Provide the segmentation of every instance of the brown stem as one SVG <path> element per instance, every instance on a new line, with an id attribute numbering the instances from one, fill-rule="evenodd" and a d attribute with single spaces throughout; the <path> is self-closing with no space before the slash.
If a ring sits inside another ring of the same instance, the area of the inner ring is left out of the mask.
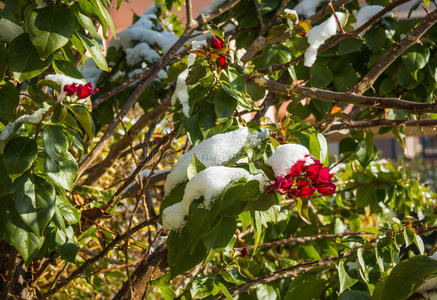
<path id="1" fill-rule="evenodd" d="M 192 4 L 191 0 L 187 0 L 185 1 L 186 9 L 186 19 L 187 17 L 186 25 L 187 23 L 186 27 L 189 28 L 192 26 L 193 22 L 192 5 Z"/>
<path id="2" fill-rule="evenodd" d="M 41 299 L 45 299 L 50 296 L 55 294 L 58 290 L 66 286 L 70 282 L 76 278 L 76 277 L 84 272 L 86 268 L 106 256 L 107 253 L 111 250 L 118 244 L 128 238 L 133 234 L 143 228 L 154 223 L 158 220 L 156 218 L 154 219 L 147 220 L 139 224 L 123 234 L 117 237 L 109 244 L 97 255 L 87 260 L 78 268 L 66 278 L 58 281 L 56 285 L 46 293 L 39 298 Z"/>
<path id="3" fill-rule="evenodd" d="M 337 92 L 310 87 L 304 87 L 284 84 L 268 80 L 262 77 L 254 77 L 260 75 L 255 72 L 250 76 L 245 75 L 245 78 L 258 86 L 279 94 L 291 95 L 293 94 L 305 98 L 314 98 L 338 104 L 345 104 L 343 103 L 365 106 L 369 106 L 377 108 L 386 108 L 399 109 L 418 114 L 421 113 L 437 113 L 437 104 L 433 103 L 422 103 L 404 100 L 397 98 L 369 97 L 347 92 Z"/>
<path id="4" fill-rule="evenodd" d="M 373 84 L 376 80 L 384 71 L 389 66 L 403 53 L 410 47 L 417 43 L 420 38 L 437 22 L 437 8 L 434 11 L 427 15 L 415 29 L 402 39 L 400 43 L 396 45 L 381 58 L 362 79 L 358 84 L 356 90 L 357 94 L 362 94 L 366 92 Z"/>
<path id="5" fill-rule="evenodd" d="M 413 120 L 394 120 L 380 119 L 378 120 L 367 120 L 347 122 L 332 125 L 329 127 L 329 131 L 332 131 L 344 129 L 357 129 L 374 127 L 387 126 L 411 126 L 418 127 L 416 126 L 432 127 L 437 126 L 437 119 Z"/>
<path id="6" fill-rule="evenodd" d="M 119 142 L 111 146 L 110 150 L 105 159 L 87 171 L 88 177 L 84 180 L 84 184 L 90 186 L 96 183 L 99 178 L 105 173 L 108 168 L 112 166 L 122 153 L 124 149 L 126 149 L 143 129 L 146 126 L 152 122 L 157 119 L 169 108 L 171 104 L 169 99 L 165 99 L 163 103 L 156 107 L 151 111 L 141 116 L 123 137 Z"/>
<path id="7" fill-rule="evenodd" d="M 136 102 L 138 98 L 150 84 L 162 68 L 169 63 L 176 53 L 185 43 L 190 37 L 190 36 L 195 29 L 227 11 L 236 5 L 241 0 L 231 0 L 209 14 L 200 14 L 193 22 L 193 26 L 186 29 L 179 39 L 175 43 L 158 62 L 146 70 L 145 80 L 136 88 L 123 106 L 118 117 L 113 120 L 108 126 L 102 137 L 90 153 L 86 155 L 80 164 L 77 178 L 79 179 L 86 169 L 88 169 L 94 161 L 100 154 L 111 138 L 120 121 L 129 111 Z"/>
<path id="8" fill-rule="evenodd" d="M 335 9 L 332 3 L 332 0 L 330 0 L 328 4 L 328 5 L 332 11 L 333 14 L 341 33 L 345 33 L 345 32 L 339 19 L 338 20 L 338 16 L 336 14 Z"/>

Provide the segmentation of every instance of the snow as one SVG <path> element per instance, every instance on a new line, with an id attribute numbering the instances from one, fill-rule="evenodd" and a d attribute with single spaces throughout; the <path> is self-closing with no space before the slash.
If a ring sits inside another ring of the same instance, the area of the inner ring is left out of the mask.
<path id="1" fill-rule="evenodd" d="M 437 277 L 433 277 L 433 278 L 428 279 L 421 285 L 420 285 L 416 291 L 416 293 L 419 293 L 421 294 L 426 298 L 424 299 L 437 300 Z"/>
<path id="2" fill-rule="evenodd" d="M 305 53 L 304 66 L 311 67 L 315 61 L 317 57 L 317 53 L 319 48 L 327 39 L 336 34 L 338 27 L 335 17 L 332 15 L 327 20 L 319 25 L 315 26 L 310 30 L 308 32 L 306 36 L 309 44 L 311 45 L 306 49 Z M 346 14 L 339 12 L 335 12 L 340 22 L 343 23 L 345 19 Z"/>
<path id="3" fill-rule="evenodd" d="M 83 70 L 80 70 L 83 76 L 86 81 L 91 83 L 93 87 L 93 88 L 97 87 L 98 79 L 99 81 L 100 77 L 103 72 L 102 70 L 98 68 L 93 59 L 87 59 L 82 69 Z"/>
<path id="4" fill-rule="evenodd" d="M 227 1 L 225 0 L 212 0 L 212 2 L 210 6 L 208 6 L 201 10 L 200 14 L 209 14 L 216 10 L 219 7 Z"/>
<path id="5" fill-rule="evenodd" d="M 46 75 L 45 78 L 46 79 L 53 81 L 58 84 L 61 88 L 61 92 L 58 96 L 58 100 L 61 99 L 65 98 L 66 93 L 64 91 L 64 86 L 73 84 L 74 83 L 80 84 L 84 84 L 84 81 L 80 79 L 74 78 L 61 74 L 49 74 L 51 75 Z"/>
<path id="6" fill-rule="evenodd" d="M 131 66 L 135 65 L 140 62 L 144 61 L 144 60 L 151 63 L 156 61 L 160 59 L 160 55 L 146 43 L 143 42 L 138 44 L 134 47 L 132 48 L 128 48 L 125 50 L 126 54 L 126 61 L 129 66 Z"/>
<path id="7" fill-rule="evenodd" d="M 299 19 L 298 15 L 296 11 L 297 10 L 284 9 L 284 13 L 288 15 L 293 15 L 295 16 L 295 20 L 294 23 L 291 19 L 287 18 L 287 23 L 291 31 L 292 30 L 293 30 L 296 24 L 297 25 L 299 21 Z"/>
<path id="8" fill-rule="evenodd" d="M 237 156 L 250 139 L 248 138 L 252 135 L 246 127 L 244 127 L 237 130 L 221 134 L 217 134 L 193 147 L 190 151 L 180 156 L 179 160 L 168 176 L 164 186 L 165 194 L 168 195 L 173 188 L 182 183 L 188 180 L 187 173 L 187 169 L 195 153 L 197 157 L 206 167 L 223 165 L 225 164 Z"/>
<path id="9" fill-rule="evenodd" d="M 186 185 L 182 201 L 174 204 L 164 209 L 162 213 L 163 228 L 170 230 L 177 230 L 183 227 L 186 223 L 185 216 L 188 215 L 190 206 L 193 200 L 203 197 L 204 199 L 204 207 L 209 209 L 216 197 L 220 195 L 231 183 L 242 178 L 249 180 L 256 180 L 260 182 L 260 190 L 263 190 L 265 182 L 264 175 L 262 174 L 253 175 L 244 169 L 240 168 L 235 168 L 220 166 L 212 166 L 203 170 L 194 176 Z"/>
<path id="10" fill-rule="evenodd" d="M 152 6 L 133 24 L 123 31 L 117 34 L 118 40 L 113 38 L 110 42 L 109 47 L 114 47 L 117 49 L 121 48 L 125 51 L 127 56 L 129 55 L 129 60 L 128 64 L 131 65 L 138 63 L 143 59 L 149 62 L 154 62 L 160 57 L 157 51 L 152 46 L 157 46 L 165 53 L 171 48 L 178 38 L 173 32 L 165 31 L 161 31 L 156 28 L 159 22 L 156 16 L 156 7 Z M 141 44 L 144 44 L 137 48 L 136 47 Z"/>
<path id="11" fill-rule="evenodd" d="M 220 166 L 212 166 L 203 170 L 194 176 L 186 185 L 183 198 L 181 202 L 183 210 L 187 215 L 191 204 L 194 200 L 203 196 L 205 208 L 209 209 L 211 206 L 215 197 L 219 196 L 229 184 L 242 178 L 249 180 L 258 180 L 261 184 L 261 190 L 262 190 L 264 181 L 263 178 L 263 174 L 253 175 L 244 169 Z"/>
<path id="12" fill-rule="evenodd" d="M 302 160 L 306 160 L 306 166 L 313 163 L 312 157 L 305 157 L 310 154 L 309 150 L 304 146 L 297 144 L 285 144 L 277 147 L 276 150 L 270 158 L 266 162 L 266 164 L 271 166 L 276 176 L 284 176 L 288 174 L 291 168 L 297 161 Z"/>
<path id="13" fill-rule="evenodd" d="M 162 213 L 162 224 L 164 229 L 169 230 L 177 230 L 181 228 L 185 225 L 186 222 L 185 217 L 186 215 L 182 207 L 182 202 L 178 202 L 164 209 Z"/>
<path id="14" fill-rule="evenodd" d="M 325 0 L 300 0 L 298 4 L 295 7 L 296 12 L 300 15 L 303 15 L 308 18 L 316 13 L 316 9 L 320 4 L 320 3 L 324 1 Z"/>
<path id="15" fill-rule="evenodd" d="M 190 53 L 187 60 L 187 68 L 179 74 L 176 83 L 176 87 L 171 99 L 172 106 L 176 103 L 176 99 L 179 99 L 180 103 L 182 104 L 183 112 L 186 117 L 189 117 L 190 108 L 189 103 L 188 87 L 186 83 L 187 78 L 189 73 L 189 69 L 192 64 L 194 64 L 196 58 L 196 54 Z M 192 41 L 192 49 L 197 50 L 207 46 L 205 39 L 200 41 Z"/>
<path id="16" fill-rule="evenodd" d="M 383 6 L 375 5 L 366 5 L 368 6 L 363 6 L 359 11 L 354 14 L 357 22 L 352 25 L 354 29 L 356 29 L 363 25 L 365 23 L 372 17 L 379 12 L 384 8 Z"/>
<path id="17" fill-rule="evenodd" d="M 5 147 L 7 143 L 17 131 L 23 123 L 39 124 L 38 123 L 42 120 L 44 113 L 48 110 L 44 109 L 37 109 L 33 114 L 29 115 L 23 115 L 18 118 L 13 122 L 5 126 L 2 131 L 0 135 L 0 153 L 3 153 Z"/>

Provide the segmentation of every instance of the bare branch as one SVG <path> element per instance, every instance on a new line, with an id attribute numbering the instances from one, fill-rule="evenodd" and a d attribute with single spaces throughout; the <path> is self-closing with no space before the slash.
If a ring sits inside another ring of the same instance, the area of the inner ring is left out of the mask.
<path id="1" fill-rule="evenodd" d="M 41 299 L 45 299 L 50 296 L 55 294 L 57 291 L 65 286 L 79 275 L 83 273 L 87 267 L 93 264 L 102 258 L 106 256 L 107 253 L 111 250 L 118 244 L 131 236 L 131 235 L 145 227 L 154 223 L 157 221 L 157 218 L 153 219 L 147 220 L 137 225 L 126 232 L 124 234 L 117 237 L 109 244 L 97 255 L 87 260 L 78 268 L 65 279 L 60 280 L 55 286 L 46 293 L 39 298 Z"/>
<path id="2" fill-rule="evenodd" d="M 106 171 L 110 167 L 111 167 L 121 154 L 132 142 L 143 129 L 146 126 L 152 122 L 157 119 L 169 108 L 171 104 L 169 99 L 165 99 L 160 105 L 156 107 L 151 111 L 141 116 L 117 144 L 112 145 L 109 152 L 103 161 L 91 168 L 87 171 L 88 175 L 84 182 L 85 185 L 93 185 Z"/>
<path id="3" fill-rule="evenodd" d="M 410 33 L 404 38 L 401 41 L 398 45 L 396 45 L 382 57 L 362 79 L 358 85 L 356 89 L 357 93 L 362 94 L 368 90 L 373 84 L 376 80 L 384 71 L 390 65 L 403 53 L 410 47 L 417 43 L 417 42 L 437 21 L 437 8 L 434 11 L 427 15 L 417 27 Z"/>
<path id="4" fill-rule="evenodd" d="M 418 127 L 416 126 L 432 127 L 437 126 L 437 119 L 413 120 L 394 120 L 380 119 L 378 120 L 365 120 L 359 121 L 345 122 L 338 124 L 334 124 L 330 126 L 328 130 L 332 131 L 344 129 L 356 129 L 376 127 L 385 126 L 411 126 Z"/>
<path id="5" fill-rule="evenodd" d="M 187 17 L 186 25 L 187 23 L 186 27 L 189 28 L 192 26 L 193 22 L 192 5 L 191 0 L 187 0 L 185 1 L 186 7 L 186 19 Z"/>
<path id="6" fill-rule="evenodd" d="M 386 108 L 399 109 L 418 114 L 423 113 L 437 113 L 437 104 L 433 103 L 423 103 L 404 100 L 397 98 L 369 97 L 347 92 L 337 92 L 310 87 L 306 87 L 284 84 L 268 80 L 262 77 L 257 77 L 259 74 L 255 71 L 251 76 L 245 75 L 246 79 L 257 85 L 277 94 L 295 95 L 304 98 L 314 98 L 338 104 L 344 104 L 342 103 L 353 104 L 363 106 L 368 106 L 378 108 Z"/>

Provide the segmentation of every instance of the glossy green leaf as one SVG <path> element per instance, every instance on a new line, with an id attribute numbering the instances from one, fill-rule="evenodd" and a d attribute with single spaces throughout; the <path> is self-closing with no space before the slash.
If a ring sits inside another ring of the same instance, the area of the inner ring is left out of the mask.
<path id="1" fill-rule="evenodd" d="M 68 142 L 67 137 L 63 131 L 63 128 L 60 126 L 47 125 L 44 129 L 42 134 L 44 149 L 48 156 L 55 160 L 62 160 L 68 156 L 67 151 L 68 153 Z"/>
<path id="2" fill-rule="evenodd" d="M 374 300 L 397 299 L 407 299 L 427 277 L 437 272 L 437 261 L 429 257 L 421 256 L 415 256 L 402 261 L 394 267 L 389 276 L 385 280 L 381 281 L 377 284 L 372 297 Z"/>
<path id="3" fill-rule="evenodd" d="M 187 168 L 187 176 L 188 180 L 189 180 L 202 170 L 206 169 L 206 166 L 198 159 L 196 154 L 194 154 L 192 159 L 190 163 Z"/>
<path id="4" fill-rule="evenodd" d="M 317 299 L 321 297 L 326 284 L 325 280 L 320 278 L 317 274 L 308 274 L 304 273 L 296 277 L 291 283 L 284 298 L 286 300 L 299 299 L 304 300 L 308 300 Z"/>
<path id="5" fill-rule="evenodd" d="M 43 178 L 26 173 L 15 181 L 12 188 L 14 192 L 15 202 L 15 208 L 22 221 L 36 234 L 40 235 L 50 221 L 54 213 L 55 201 L 55 191 L 52 185 Z"/>
<path id="6" fill-rule="evenodd" d="M 220 220 L 214 227 L 207 236 L 202 239 L 207 249 L 212 249 L 223 248 L 227 245 L 234 234 L 237 226 L 235 217 L 225 217 Z"/>
<path id="7" fill-rule="evenodd" d="M 56 232 L 56 236 L 55 240 L 57 249 L 59 253 L 63 259 L 69 262 L 75 262 L 76 255 L 78 251 L 78 248 L 75 243 L 74 238 L 74 232 L 73 228 L 70 226 L 65 229 L 65 231 L 58 229 Z"/>
<path id="8" fill-rule="evenodd" d="M 77 120 L 84 130 L 87 135 L 91 140 L 94 136 L 94 125 L 93 121 L 89 112 L 84 106 L 80 105 L 71 105 L 70 108 L 74 115 Z"/>
<path id="9" fill-rule="evenodd" d="M 70 77 L 81 79 L 83 78 L 82 74 L 78 70 L 76 66 L 76 65 L 69 61 L 65 60 L 54 60 L 52 65 L 57 74 L 64 74 Z"/>
<path id="10" fill-rule="evenodd" d="M 0 41 L 3 41 L 9 43 L 13 41 L 13 40 L 24 32 L 22 27 L 11 21 L 6 18 L 1 18 L 0 21 Z"/>
<path id="11" fill-rule="evenodd" d="M 60 195 L 56 197 L 56 205 L 66 222 L 71 225 L 79 223 L 81 215 L 81 214 L 80 210 L 76 209 L 64 196 Z"/>
<path id="12" fill-rule="evenodd" d="M 8 48 L 9 66 L 14 75 L 14 78 L 20 82 L 30 79 L 39 75 L 50 65 L 52 61 L 51 56 L 44 61 L 40 60 L 39 56 L 31 42 L 29 38 L 28 34 L 22 34 L 12 41 Z"/>
<path id="13" fill-rule="evenodd" d="M 48 6 L 41 9 L 37 9 L 30 11 L 28 11 L 26 23 L 26 30 L 29 34 L 30 39 L 40 57 L 46 58 L 55 51 L 65 45 L 71 37 L 73 30 L 73 19 L 71 11 L 67 7 L 59 6 Z"/>
<path id="14" fill-rule="evenodd" d="M 35 141 L 31 139 L 24 137 L 16 137 L 9 141 L 6 145 L 3 155 L 3 162 L 6 169 L 11 177 L 14 178 L 18 177 L 30 168 L 35 160 L 37 155 L 37 145 Z"/>
<path id="15" fill-rule="evenodd" d="M 346 271 L 344 265 L 344 261 L 340 261 L 338 265 L 335 267 L 337 267 L 340 285 L 340 293 L 341 293 L 347 289 L 355 284 L 358 280 L 349 276 L 349 275 Z"/>
<path id="16" fill-rule="evenodd" d="M 104 55 L 102 47 L 93 39 L 90 39 L 84 36 L 79 34 L 78 37 L 81 41 L 83 45 L 89 52 L 94 61 L 99 68 L 103 70 L 107 71 L 109 70 L 106 59 Z"/>
<path id="17" fill-rule="evenodd" d="M 60 187 L 66 190 L 71 191 L 74 182 L 77 177 L 78 169 L 78 165 L 76 161 L 72 155 L 68 152 L 65 152 L 65 157 L 59 160 L 54 159 L 50 157 L 46 158 L 44 166 L 48 177 L 53 180 L 54 183 Z"/>
<path id="18" fill-rule="evenodd" d="M 15 113 L 19 103 L 19 92 L 17 88 L 12 83 L 8 83 L 0 87 L 0 117 L 4 118 L 5 120 L 12 121 L 16 118 Z"/>

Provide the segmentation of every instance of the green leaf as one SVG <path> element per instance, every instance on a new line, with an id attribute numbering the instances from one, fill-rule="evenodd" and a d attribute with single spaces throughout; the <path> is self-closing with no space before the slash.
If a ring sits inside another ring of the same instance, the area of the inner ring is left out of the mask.
<path id="1" fill-rule="evenodd" d="M 73 155 L 68 152 L 65 153 L 65 158 L 59 159 L 61 160 L 56 160 L 50 157 L 46 158 L 44 166 L 48 177 L 53 180 L 56 185 L 66 190 L 71 191 L 74 182 L 77 176 L 78 170 L 78 165 Z"/>
<path id="2" fill-rule="evenodd" d="M 0 196 L 2 196 L 9 193 L 10 191 L 11 181 L 9 177 L 6 169 L 3 164 L 3 161 L 0 155 Z M 1 233 L 1 229 L 0 231 Z"/>
<path id="3" fill-rule="evenodd" d="M 340 261 L 338 265 L 335 267 L 337 267 L 340 285 L 340 290 L 339 292 L 341 293 L 347 289 L 355 284 L 358 280 L 354 278 L 351 278 L 347 272 L 346 271 L 344 265 L 344 261 Z"/>
<path id="4" fill-rule="evenodd" d="M 39 56 L 31 42 L 27 34 L 22 34 L 12 41 L 12 42 L 9 46 L 8 53 L 10 69 L 14 73 L 14 78 L 20 82 L 30 79 L 40 74 L 50 65 L 52 60 L 49 56 L 44 62 L 39 59 Z"/>
<path id="5" fill-rule="evenodd" d="M 379 94 L 384 95 L 388 95 L 388 93 L 389 93 L 395 89 L 395 84 L 391 79 L 387 78 L 385 78 L 381 83 L 378 90 L 379 90 Z"/>
<path id="6" fill-rule="evenodd" d="M 27 87 L 27 91 L 32 100 L 37 103 L 42 103 L 48 100 L 49 100 L 50 96 L 42 91 L 38 88 L 32 85 L 30 85 Z"/>
<path id="7" fill-rule="evenodd" d="M 195 299 L 199 298 L 203 298 L 211 294 L 214 288 L 214 283 L 212 279 L 206 275 L 202 274 L 198 274 L 194 279 L 190 290 L 191 294 L 191 296 Z"/>
<path id="8" fill-rule="evenodd" d="M 334 76 L 332 72 L 326 64 L 320 62 L 316 62 L 312 67 L 310 71 L 311 81 L 311 86 L 321 88 L 326 88 L 332 81 Z"/>
<path id="9" fill-rule="evenodd" d="M 59 253 L 63 259 L 69 262 L 75 262 L 76 255 L 78 251 L 78 248 L 75 243 L 74 238 L 74 232 L 73 228 L 70 226 L 65 229 L 65 231 L 61 230 L 56 230 L 56 235 L 55 240 L 57 249 Z"/>
<path id="10" fill-rule="evenodd" d="M 94 61 L 99 68 L 105 71 L 109 71 L 109 69 L 103 51 L 102 47 L 93 39 L 89 39 L 86 37 L 82 35 L 78 34 L 78 36 L 82 43 L 89 52 Z"/>
<path id="11" fill-rule="evenodd" d="M 105 24 L 104 28 L 105 26 L 106 28 L 106 24 L 109 25 L 110 28 L 114 36 L 116 35 L 116 30 L 114 25 L 110 14 L 104 3 L 103 4 L 101 0 L 91 0 L 91 1 L 98 9 L 100 13 L 99 18 L 102 24 Z M 106 29 L 105 27 L 104 32 L 105 38 L 106 36 Z"/>
<path id="12" fill-rule="evenodd" d="M 349 54 L 360 50 L 363 44 L 361 40 L 355 39 L 347 39 L 340 42 L 338 48 L 338 55 L 340 56 Z"/>
<path id="13" fill-rule="evenodd" d="M 407 69 L 411 72 L 421 69 L 426 65 L 428 61 L 426 56 L 423 53 L 412 51 L 409 52 L 402 55 L 402 59 Z"/>
<path id="14" fill-rule="evenodd" d="M 257 286 L 256 291 L 256 293 L 257 299 L 270 300 L 275 300 L 278 298 L 274 288 L 272 286 L 265 284 L 264 284 Z"/>
<path id="15" fill-rule="evenodd" d="M 341 72 L 335 76 L 334 77 L 333 82 L 335 87 L 337 91 L 342 91 L 352 90 L 354 86 L 358 82 L 358 78 L 357 73 L 352 65 L 353 64 L 347 63 L 343 68 Z"/>
<path id="16" fill-rule="evenodd" d="M 84 106 L 80 105 L 71 105 L 70 108 L 74 115 L 77 120 L 83 128 L 90 139 L 94 138 L 94 124 L 92 120 L 91 116 L 89 112 Z"/>
<path id="17" fill-rule="evenodd" d="M 0 224 L 2 225 L 0 230 L 3 234 L 4 239 L 11 245 L 16 248 L 27 264 L 36 256 L 43 243 L 43 239 L 25 225 L 15 210 L 10 208 L 13 204 L 12 194 L 0 198 L 0 217 L 1 215 Z"/>
<path id="18" fill-rule="evenodd" d="M 372 298 L 368 292 L 367 291 L 355 290 L 349 290 L 344 292 L 340 295 L 339 300 L 372 300 Z"/>
<path id="19" fill-rule="evenodd" d="M 1 18 L 0 21 L 0 41 L 5 41 L 3 42 L 11 43 L 16 37 L 20 35 L 24 32 L 22 27 L 11 21 L 6 18 Z"/>
<path id="20" fill-rule="evenodd" d="M 17 88 L 12 83 L 7 83 L 0 88 L 0 117 L 1 117 L 8 121 L 12 121 L 15 120 L 15 112 L 18 106 L 19 102 L 19 92 Z"/>
<path id="21" fill-rule="evenodd" d="M 81 217 L 81 213 L 80 210 L 76 209 L 64 196 L 60 195 L 59 194 L 56 198 L 56 205 L 61 213 L 66 222 L 71 225 L 79 223 Z"/>
<path id="22" fill-rule="evenodd" d="M 2 81 L 3 80 L 5 75 L 8 68 L 8 55 L 7 50 L 4 46 L 0 46 L 0 81 Z"/>
<path id="23" fill-rule="evenodd" d="M 294 299 L 305 300 L 319 299 L 322 295 L 323 291 L 325 287 L 326 281 L 322 279 L 316 274 L 309 274 L 306 273 L 299 275 L 293 280 L 292 280 L 290 285 L 284 298 L 286 300 L 290 300 Z"/>
<path id="24" fill-rule="evenodd" d="M 364 37 L 367 43 L 367 45 L 371 50 L 373 52 L 378 52 L 383 46 L 385 44 L 386 38 L 385 32 L 383 28 L 379 27 L 380 28 L 372 28 L 367 31 Z"/>
<path id="25" fill-rule="evenodd" d="M 378 282 L 375 288 L 373 295 L 373 300 L 398 299 L 407 299 L 425 279 L 437 272 L 437 261 L 429 257 L 423 256 L 415 256 L 402 261 L 394 267 L 389 276 L 383 281 Z"/>
<path id="26" fill-rule="evenodd" d="M 29 34 L 30 39 L 40 57 L 46 58 L 55 51 L 68 43 L 73 31 L 73 17 L 69 8 L 61 6 L 47 6 L 47 7 L 40 9 L 28 11 L 26 23 L 25 21 L 26 30 Z"/>
<path id="27" fill-rule="evenodd" d="M 79 79 L 83 79 L 82 73 L 78 71 L 77 67 L 72 62 L 65 60 L 54 60 L 52 65 L 56 73 L 60 74 L 64 74 L 71 77 Z"/>
<path id="28" fill-rule="evenodd" d="M 42 135 L 44 149 L 48 156 L 55 160 L 62 160 L 69 156 L 66 154 L 68 151 L 68 141 L 66 135 L 65 135 L 61 126 L 48 125 L 44 129 Z"/>
<path id="29" fill-rule="evenodd" d="M 235 217 L 224 217 L 219 221 L 209 234 L 202 239 L 207 249 L 211 249 L 224 248 L 228 244 L 235 232 L 237 226 Z"/>
<path id="30" fill-rule="evenodd" d="M 206 75 L 207 72 L 205 67 L 199 64 L 195 64 L 190 67 L 188 77 L 187 75 L 186 81 L 185 79 L 187 85 L 192 85 L 196 83 L 202 78 Z"/>
<path id="31" fill-rule="evenodd" d="M 188 239 L 188 233 L 185 227 L 183 230 L 178 232 L 172 231 L 169 236 L 167 240 L 168 254 L 168 262 L 170 269 L 170 273 L 172 278 L 190 269 L 198 264 L 207 256 L 207 251 L 202 242 L 196 244 L 194 251 L 190 252 L 190 248 L 191 244 L 187 243 Z"/>
<path id="32" fill-rule="evenodd" d="M 41 235 L 47 225 L 50 221 L 54 213 L 55 201 L 55 191 L 52 185 L 42 178 L 37 176 L 30 175 L 26 173 L 15 181 L 12 187 L 15 198 L 15 208 L 22 221 L 36 234 Z"/>
<path id="33" fill-rule="evenodd" d="M 37 156 L 37 145 L 35 141 L 26 137 L 16 137 L 9 141 L 6 146 L 3 155 L 3 162 L 5 167 L 9 174 L 12 178 L 16 178 L 22 174 L 30 168 L 35 160 Z"/>
<path id="34" fill-rule="evenodd" d="M 190 163 L 187 168 L 187 174 L 188 180 L 192 180 L 190 179 L 196 175 L 196 174 L 205 169 L 206 169 L 206 166 L 198 159 L 196 154 L 194 154 L 192 159 Z"/>
<path id="35" fill-rule="evenodd" d="M 213 97 L 215 111 L 217 118 L 231 118 L 236 108 L 238 103 L 236 99 L 232 97 L 229 96 L 222 88 L 218 88 Z"/>
<path id="36" fill-rule="evenodd" d="M 92 19 L 86 15 L 84 14 L 78 9 L 79 10 L 75 10 L 75 14 L 77 19 L 82 26 L 84 28 L 93 36 L 97 36 L 99 35 L 95 27 Z"/>

